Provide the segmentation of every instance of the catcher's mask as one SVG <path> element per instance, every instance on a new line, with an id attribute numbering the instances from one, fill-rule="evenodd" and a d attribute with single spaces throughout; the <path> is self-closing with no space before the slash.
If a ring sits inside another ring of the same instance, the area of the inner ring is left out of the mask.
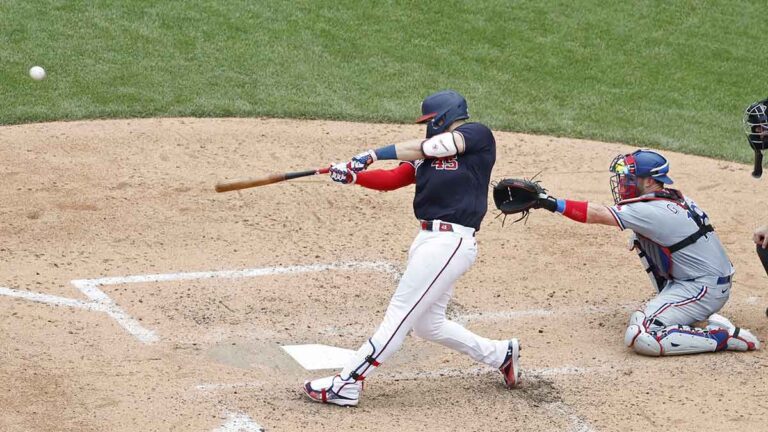
<path id="1" fill-rule="evenodd" d="M 638 178 L 651 178 L 665 184 L 672 184 L 673 180 L 667 175 L 669 171 L 669 162 L 660 154 L 654 151 L 641 149 L 629 154 L 617 155 L 611 163 L 609 170 L 614 174 L 610 180 L 611 189 L 615 204 L 627 199 L 635 198 L 639 196 L 638 189 Z"/>
<path id="2" fill-rule="evenodd" d="M 426 136 L 428 138 L 446 131 L 449 126 L 455 121 L 469 118 L 467 103 L 463 96 L 452 90 L 445 90 L 433 94 L 424 99 L 421 105 L 422 116 L 417 119 L 415 123 L 427 123 Z"/>

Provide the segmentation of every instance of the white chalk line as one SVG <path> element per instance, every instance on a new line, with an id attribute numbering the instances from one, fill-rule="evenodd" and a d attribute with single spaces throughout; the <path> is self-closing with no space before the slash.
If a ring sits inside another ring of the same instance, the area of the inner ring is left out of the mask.
<path id="1" fill-rule="evenodd" d="M 213 430 L 212 432 L 263 432 L 264 428 L 250 418 L 247 414 L 232 412 L 228 412 L 225 422 L 219 427 Z"/>
<path id="2" fill-rule="evenodd" d="M 159 341 L 159 338 L 155 332 L 142 326 L 139 321 L 131 317 L 121 308 L 105 293 L 99 289 L 97 285 L 85 280 L 74 280 L 70 282 L 94 302 L 103 306 L 105 309 L 104 311 L 129 333 L 135 337 L 141 342 L 147 344 L 153 343 Z"/>
<path id="3" fill-rule="evenodd" d="M 471 321 L 475 322 L 484 321 L 493 321 L 510 320 L 527 317 L 536 316 L 547 316 L 555 314 L 553 310 L 539 309 L 533 309 L 529 310 L 518 310 L 496 311 L 492 312 L 470 313 L 459 314 L 452 319 L 458 323 L 462 324 Z"/>
<path id="4" fill-rule="evenodd" d="M 285 274 L 292 274 L 333 270 L 366 270 L 379 271 L 391 276 L 393 280 L 398 280 L 401 274 L 397 267 L 387 262 L 345 262 L 340 263 L 287 266 L 281 267 L 277 266 L 239 270 L 234 270 L 135 275 L 89 279 L 78 279 L 70 281 L 74 286 L 92 301 L 84 301 L 45 294 L 0 287 L 0 295 L 23 299 L 52 305 L 65 306 L 106 313 L 130 334 L 143 343 L 150 344 L 160 340 L 155 332 L 143 326 L 123 310 L 99 287 L 102 286 L 137 283 L 166 282 L 217 278 L 232 279 Z"/>
<path id="5" fill-rule="evenodd" d="M 542 404 L 547 411 L 566 418 L 570 423 L 570 427 L 566 430 L 569 432 L 597 432 L 597 430 L 593 428 L 585 418 L 575 413 L 573 408 L 563 402 L 547 402 Z"/>
<path id="6" fill-rule="evenodd" d="M 106 307 L 99 303 L 91 301 L 84 301 L 35 292 L 13 289 L 5 287 L 0 287 L 0 295 L 37 302 L 65 306 L 99 312 L 106 312 Z"/>
<path id="7" fill-rule="evenodd" d="M 71 281 L 75 283 L 86 283 L 99 286 L 135 283 L 164 282 L 218 278 L 223 279 L 232 279 L 284 274 L 288 274 L 334 270 L 372 270 L 379 271 L 389 274 L 395 279 L 399 278 L 401 272 L 393 265 L 386 262 L 347 262 L 345 263 L 319 264 L 278 267 L 271 267 L 234 270 L 153 274 L 110 277 Z"/>

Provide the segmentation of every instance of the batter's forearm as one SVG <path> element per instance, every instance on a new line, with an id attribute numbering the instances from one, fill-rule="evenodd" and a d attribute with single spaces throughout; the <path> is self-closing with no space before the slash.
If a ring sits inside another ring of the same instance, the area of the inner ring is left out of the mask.
<path id="1" fill-rule="evenodd" d="M 427 140 L 417 139 L 405 141 L 380 148 L 372 151 L 375 156 L 375 160 L 382 160 L 395 159 L 403 161 L 414 161 L 420 159 L 447 158 L 455 156 L 459 154 L 463 154 L 466 146 L 463 135 L 457 132 L 446 132 L 446 133 L 435 136 Z"/>
<path id="2" fill-rule="evenodd" d="M 396 159 L 404 161 L 413 161 L 424 158 L 421 147 L 423 140 L 419 139 L 413 139 L 395 144 L 396 154 Z"/>

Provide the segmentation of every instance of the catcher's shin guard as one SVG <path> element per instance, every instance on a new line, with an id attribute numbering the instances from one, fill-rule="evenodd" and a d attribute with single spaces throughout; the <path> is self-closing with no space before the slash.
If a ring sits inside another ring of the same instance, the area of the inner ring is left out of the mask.
<path id="1" fill-rule="evenodd" d="M 710 328 L 706 330 L 685 326 L 672 326 L 654 331 L 649 331 L 649 326 L 643 313 L 636 310 L 630 317 L 629 325 L 625 333 L 625 344 L 639 354 L 650 356 L 661 356 L 691 354 L 718 351 L 726 349 L 730 338 L 728 330 L 717 328 Z"/>
<path id="2" fill-rule="evenodd" d="M 636 353 L 648 356 L 663 356 L 693 354 L 726 350 L 729 338 L 728 330 L 720 329 L 708 331 L 686 326 L 673 326 L 657 332 L 642 332 L 636 336 L 632 347 Z"/>

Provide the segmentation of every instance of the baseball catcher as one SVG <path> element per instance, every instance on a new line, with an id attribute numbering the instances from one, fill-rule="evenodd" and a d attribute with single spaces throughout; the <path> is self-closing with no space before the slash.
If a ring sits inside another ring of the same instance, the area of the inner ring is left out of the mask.
<path id="1" fill-rule="evenodd" d="M 348 162 L 334 165 L 329 169 L 332 180 L 344 184 L 355 184 L 375 190 L 392 190 L 415 184 L 413 207 L 420 230 L 410 248 L 407 267 L 377 330 L 359 349 L 339 374 L 305 382 L 302 390 L 314 401 L 344 406 L 358 405 L 363 380 L 398 350 L 411 330 L 418 336 L 468 355 L 477 361 L 499 369 L 508 388 L 515 386 L 520 380 L 519 356 L 520 346 L 517 339 L 493 340 L 482 337 L 447 319 L 445 315 L 456 281 L 476 262 L 477 250 L 475 236 L 487 210 L 487 197 L 491 172 L 496 156 L 495 139 L 490 129 L 481 123 L 468 122 L 467 101 L 458 93 L 448 90 L 429 95 L 422 103 L 422 116 L 417 119 L 417 123 L 426 123 L 426 139 L 416 139 L 360 153 Z M 373 162 L 384 159 L 404 161 L 396 168 L 389 170 L 365 170 Z"/>
<path id="2" fill-rule="evenodd" d="M 639 354 L 654 356 L 688 354 L 728 350 L 749 351 L 759 349 L 760 342 L 750 331 L 735 326 L 727 319 L 718 313 L 729 299 L 734 269 L 706 213 L 680 191 L 665 187 L 673 182 L 669 175 L 669 163 L 661 154 L 648 150 L 639 150 L 616 156 L 610 164 L 611 179 L 610 183 L 615 205 L 607 207 L 586 202 L 553 198 L 536 182 L 502 180 L 494 189 L 494 199 L 497 207 L 504 213 L 510 206 L 517 212 L 540 208 L 555 212 L 577 222 L 608 225 L 633 231 L 631 246 L 637 253 L 658 295 L 643 308 L 631 314 L 625 334 L 625 344 Z M 707 321 L 706 329 L 691 326 L 698 321 Z"/>

